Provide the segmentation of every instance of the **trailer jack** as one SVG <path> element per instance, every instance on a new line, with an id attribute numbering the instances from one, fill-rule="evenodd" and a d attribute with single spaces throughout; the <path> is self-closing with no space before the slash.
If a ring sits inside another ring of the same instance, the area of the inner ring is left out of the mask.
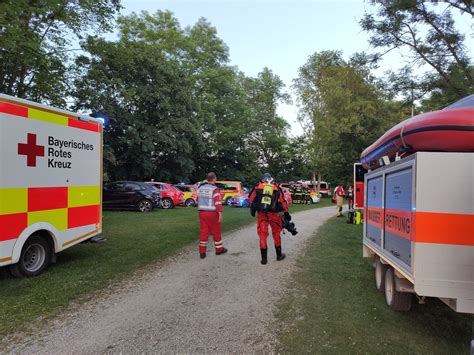
<path id="1" fill-rule="evenodd" d="M 426 302 L 426 296 L 420 296 L 415 294 L 418 302 L 418 304 L 420 304 L 424 305 Z"/>

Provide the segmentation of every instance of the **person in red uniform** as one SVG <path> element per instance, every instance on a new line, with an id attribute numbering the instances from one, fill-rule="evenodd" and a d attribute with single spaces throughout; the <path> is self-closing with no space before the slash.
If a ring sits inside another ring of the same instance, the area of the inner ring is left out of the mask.
<path id="1" fill-rule="evenodd" d="M 343 206 L 343 200 L 345 193 L 341 183 L 340 182 L 336 188 L 335 187 L 334 193 L 336 196 L 336 216 L 339 217 L 343 216 L 342 212 Z"/>
<path id="2" fill-rule="evenodd" d="M 198 190 L 198 207 L 200 223 L 200 236 L 199 251 L 201 259 L 205 258 L 209 234 L 213 235 L 216 256 L 226 253 L 228 249 L 224 248 L 221 234 L 222 208 L 221 196 L 220 191 L 215 184 L 217 178 L 215 173 L 211 172 L 207 174 L 207 178 L 205 182 L 201 184 Z"/>
<path id="3" fill-rule="evenodd" d="M 256 184 L 249 195 L 249 203 L 251 207 L 251 213 L 253 217 L 257 211 L 257 232 L 260 239 L 261 261 L 263 265 L 267 264 L 267 254 L 268 256 L 267 240 L 269 233 L 269 225 L 271 229 L 277 257 L 275 258 L 279 261 L 284 259 L 286 255 L 282 251 L 280 234 L 282 230 L 281 212 L 284 212 L 286 217 L 291 219 L 288 213 L 288 207 L 282 190 L 278 185 L 274 183 L 273 178 L 267 173 L 262 176 L 261 181 Z"/>

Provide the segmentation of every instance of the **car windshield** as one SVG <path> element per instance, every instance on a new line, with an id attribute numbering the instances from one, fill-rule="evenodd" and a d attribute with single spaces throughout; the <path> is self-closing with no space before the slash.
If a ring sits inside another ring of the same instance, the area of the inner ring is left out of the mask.
<path id="1" fill-rule="evenodd" d="M 237 184 L 233 183 L 216 183 L 216 186 L 223 190 L 237 190 Z"/>

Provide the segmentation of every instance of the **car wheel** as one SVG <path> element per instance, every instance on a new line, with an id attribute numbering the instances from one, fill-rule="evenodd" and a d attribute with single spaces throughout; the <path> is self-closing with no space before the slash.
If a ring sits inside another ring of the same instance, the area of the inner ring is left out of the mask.
<path id="1" fill-rule="evenodd" d="M 163 198 L 161 204 L 163 209 L 170 209 L 174 207 L 172 200 L 169 198 Z"/>
<path id="2" fill-rule="evenodd" d="M 144 200 L 139 201 L 138 206 L 138 210 L 141 212 L 149 212 L 153 210 L 153 204 L 150 200 L 146 199 L 142 199 Z"/>
<path id="3" fill-rule="evenodd" d="M 194 207 L 196 206 L 196 202 L 191 198 L 188 198 L 185 202 L 185 206 L 188 207 Z"/>
<path id="4" fill-rule="evenodd" d="M 231 206 L 232 202 L 232 197 L 228 197 L 225 201 L 225 203 L 227 206 Z"/>
<path id="5" fill-rule="evenodd" d="M 32 277 L 41 274 L 47 267 L 51 259 L 51 254 L 52 252 L 51 247 L 47 241 L 42 237 L 38 235 L 33 235 L 25 243 L 21 252 L 19 263 L 9 266 L 9 271 L 12 276 L 17 277 Z"/>

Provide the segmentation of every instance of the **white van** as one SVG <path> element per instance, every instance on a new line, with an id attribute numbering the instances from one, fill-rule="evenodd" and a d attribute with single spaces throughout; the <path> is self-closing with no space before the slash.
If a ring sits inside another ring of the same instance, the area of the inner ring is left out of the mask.
<path id="1" fill-rule="evenodd" d="M 0 94 L 0 267 L 7 266 L 13 276 L 34 276 L 43 272 L 50 262 L 55 260 L 56 253 L 91 238 L 101 232 L 102 190 L 102 125 L 100 120 L 87 116 Z"/>

